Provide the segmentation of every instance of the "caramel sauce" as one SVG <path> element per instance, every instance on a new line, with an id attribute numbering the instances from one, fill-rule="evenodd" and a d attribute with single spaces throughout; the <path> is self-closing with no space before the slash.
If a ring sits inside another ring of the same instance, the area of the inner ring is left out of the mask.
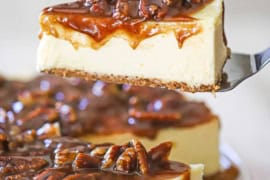
<path id="1" fill-rule="evenodd" d="M 178 42 L 179 48 L 181 48 L 185 40 L 192 36 L 197 34 L 202 31 L 200 24 L 190 15 L 196 12 L 213 0 L 209 0 L 198 3 L 190 4 L 189 8 L 177 1 L 173 6 L 164 7 L 161 1 L 157 0 L 152 1 L 145 6 L 147 7 L 153 4 L 159 8 L 155 14 L 140 15 L 139 0 L 131 0 L 127 1 L 128 5 L 128 10 L 124 16 L 115 17 L 115 11 L 117 11 L 116 5 L 112 1 L 108 2 L 104 0 L 99 2 L 99 4 L 87 3 L 87 1 L 77 1 L 77 2 L 50 7 L 44 10 L 40 21 L 43 32 L 52 35 L 56 37 L 63 38 L 54 26 L 56 24 L 60 25 L 67 29 L 74 30 L 86 34 L 95 42 L 90 44 L 92 48 L 97 49 L 103 46 L 107 42 L 108 42 L 113 35 L 124 35 L 129 41 L 130 46 L 134 49 L 140 44 L 140 42 L 155 35 L 172 32 L 173 31 Z M 70 40 L 70 37 L 66 37 L 65 40 Z M 157 16 L 159 12 L 161 15 Z M 179 22 L 183 22 L 180 25 Z M 78 47 L 79 42 L 77 42 Z"/>

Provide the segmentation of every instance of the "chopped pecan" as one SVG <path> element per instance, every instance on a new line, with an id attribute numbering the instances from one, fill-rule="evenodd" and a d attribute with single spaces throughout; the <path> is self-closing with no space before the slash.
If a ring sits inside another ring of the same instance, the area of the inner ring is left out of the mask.
<path id="1" fill-rule="evenodd" d="M 150 151 L 148 153 L 148 157 L 153 161 L 157 161 L 161 162 L 163 161 L 167 161 L 170 154 L 171 149 L 172 147 L 172 143 L 170 142 L 164 142 L 157 146 L 150 149 Z"/>
<path id="2" fill-rule="evenodd" d="M 106 169 L 112 166 L 114 162 L 117 158 L 119 154 L 119 152 L 121 148 L 121 146 L 116 145 L 112 145 L 107 151 L 102 162 L 102 166 L 101 167 L 102 169 Z"/>
<path id="3" fill-rule="evenodd" d="M 149 170 L 149 166 L 147 154 L 145 149 L 143 145 L 137 140 L 132 140 L 131 143 L 134 148 L 137 155 L 138 165 L 140 172 L 141 173 L 143 174 L 147 174 Z"/>
<path id="4" fill-rule="evenodd" d="M 98 168 L 100 164 L 100 159 L 97 157 L 91 156 L 87 154 L 83 153 L 78 153 L 73 163 L 73 165 L 72 165 L 75 170 L 79 169 L 92 168 Z"/>
<path id="5" fill-rule="evenodd" d="M 136 159 L 137 161 L 135 149 L 132 147 L 130 147 L 126 149 L 125 150 L 118 158 L 116 162 L 116 170 L 119 171 L 126 173 L 129 173 L 134 170 L 137 166 L 137 164 Z"/>

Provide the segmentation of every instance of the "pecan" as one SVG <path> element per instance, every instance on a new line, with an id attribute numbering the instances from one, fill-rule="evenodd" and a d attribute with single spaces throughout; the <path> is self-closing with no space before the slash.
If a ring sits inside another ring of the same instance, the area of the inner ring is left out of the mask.
<path id="1" fill-rule="evenodd" d="M 31 105 L 35 103 L 36 104 L 47 104 L 49 100 L 49 96 L 51 95 L 51 91 L 45 91 L 38 90 L 34 91 L 24 91 L 18 94 L 18 100 L 24 104 L 26 106 L 27 106 Z"/>
<path id="2" fill-rule="evenodd" d="M 140 173 L 145 174 L 147 174 L 149 170 L 149 167 L 147 154 L 145 149 L 143 145 L 137 140 L 132 140 L 131 143 L 134 148 L 137 155 L 138 164 L 140 172 Z"/>
<path id="3" fill-rule="evenodd" d="M 97 180 L 97 179 L 96 177 L 100 174 L 96 173 L 91 173 L 87 174 L 77 174 L 69 175 L 62 180 Z"/>
<path id="4" fill-rule="evenodd" d="M 116 170 L 119 171 L 126 173 L 129 173 L 136 168 L 137 164 L 136 159 L 137 159 L 136 157 L 136 153 L 134 148 L 130 147 L 126 149 L 119 157 L 116 162 Z"/>
<path id="5" fill-rule="evenodd" d="M 148 0 L 140 0 L 139 3 L 139 16 L 146 18 L 149 18 L 150 16 L 147 6 L 148 6 Z"/>
<path id="6" fill-rule="evenodd" d="M 124 19 L 128 17 L 129 9 L 128 0 L 117 0 L 114 13 L 113 12 L 113 17 L 117 19 Z"/>
<path id="7" fill-rule="evenodd" d="M 174 4 L 174 0 L 162 0 L 162 3 L 166 5 L 166 6 L 170 6 Z"/>
<path id="8" fill-rule="evenodd" d="M 33 142 L 36 138 L 36 131 L 34 130 L 26 130 L 28 131 L 21 133 L 23 134 L 18 134 L 16 137 L 16 141 L 20 143 L 29 143 Z"/>
<path id="9" fill-rule="evenodd" d="M 25 91 L 23 92 L 18 94 L 18 100 L 23 103 L 23 104 L 27 106 L 28 105 L 30 105 L 34 103 L 34 99 L 32 95 L 29 91 Z"/>
<path id="10" fill-rule="evenodd" d="M 73 165 L 72 165 L 75 170 L 79 169 L 92 168 L 98 168 L 100 164 L 100 159 L 98 157 L 94 157 L 84 153 L 78 153 L 73 163 Z"/>
<path id="11" fill-rule="evenodd" d="M 163 161 L 167 161 L 170 154 L 171 149 L 172 147 L 172 143 L 170 142 L 164 142 L 157 146 L 150 149 L 150 151 L 148 153 L 148 157 L 153 161 L 157 161 L 161 162 Z"/>
<path id="12" fill-rule="evenodd" d="M 54 161 L 55 167 L 59 167 L 65 164 L 68 164 L 73 162 L 76 157 L 77 153 L 74 151 L 70 151 L 69 149 L 65 149 L 63 150 L 59 150 L 55 152 L 55 157 Z"/>
<path id="13" fill-rule="evenodd" d="M 48 108 L 38 107 L 32 111 L 31 111 L 26 115 L 27 116 L 17 121 L 17 123 L 22 124 L 32 120 L 35 118 L 39 118 L 39 116 L 42 120 L 52 122 L 56 121 L 59 116 L 58 117 L 58 112 L 54 109 L 52 108 Z"/>
<path id="14" fill-rule="evenodd" d="M 141 111 L 134 109 L 136 108 L 131 108 L 129 111 L 129 116 L 130 116 L 137 119 L 138 120 L 148 121 L 157 122 L 161 122 L 168 123 L 177 122 L 181 120 L 182 118 L 182 116 L 180 112 L 157 112 Z"/>
<path id="15" fill-rule="evenodd" d="M 90 155 L 92 156 L 99 157 L 103 157 L 109 148 L 111 146 L 98 146 L 96 147 L 91 151 Z"/>
<path id="16" fill-rule="evenodd" d="M 39 138 L 40 139 L 44 139 L 52 137 L 57 137 L 61 136 L 61 132 L 59 123 L 57 122 L 56 122 L 52 124 L 51 123 L 47 123 L 42 126 L 42 127 L 37 130 L 37 134 Z"/>
<path id="17" fill-rule="evenodd" d="M 116 145 L 112 145 L 107 151 L 102 162 L 102 164 L 101 168 L 104 169 L 111 167 L 116 159 L 117 159 L 117 157 L 121 148 L 121 146 Z"/>
<path id="18" fill-rule="evenodd" d="M 32 179 L 36 180 L 62 180 L 66 175 L 67 174 L 63 171 L 56 169 L 50 168 L 43 171 L 43 172 L 37 175 Z"/>
<path id="19" fill-rule="evenodd" d="M 151 16 L 152 17 L 158 16 L 157 15 L 159 10 L 159 6 L 155 5 L 156 4 L 151 4 L 150 6 L 149 4 L 148 10 Z"/>
<path id="20" fill-rule="evenodd" d="M 96 15 L 104 15 L 106 12 L 107 7 L 108 9 L 107 5 L 108 7 L 107 1 L 103 0 L 92 0 L 90 4 L 91 4 L 90 11 Z"/>
<path id="21" fill-rule="evenodd" d="M 66 104 L 58 103 L 56 103 L 56 108 L 60 114 L 61 118 L 66 121 L 70 123 L 73 123 L 77 121 L 78 120 L 77 118 L 77 114 L 74 108 Z"/>

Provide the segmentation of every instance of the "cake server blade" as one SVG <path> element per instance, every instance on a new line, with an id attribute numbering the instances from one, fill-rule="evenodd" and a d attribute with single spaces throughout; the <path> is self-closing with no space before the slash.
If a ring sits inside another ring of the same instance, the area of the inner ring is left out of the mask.
<path id="1" fill-rule="evenodd" d="M 232 53 L 231 57 L 226 63 L 223 70 L 224 74 L 224 75 L 223 79 L 221 83 L 221 88 L 217 91 L 220 92 L 224 92 L 229 91 L 233 89 L 245 80 L 258 72 L 270 62 L 270 48 L 260 53 L 259 53 L 251 55 L 251 54 Z"/>

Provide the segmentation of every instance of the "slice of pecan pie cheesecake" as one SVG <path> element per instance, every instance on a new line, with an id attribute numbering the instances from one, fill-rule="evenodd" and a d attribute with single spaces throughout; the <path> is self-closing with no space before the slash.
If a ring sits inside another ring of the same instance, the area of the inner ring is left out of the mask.
<path id="1" fill-rule="evenodd" d="M 90 80 L 103 80 L 108 82 L 125 83 L 146 86 L 161 86 L 174 89 L 179 88 L 186 91 L 214 91 L 218 89 L 221 78 L 222 68 L 229 54 L 224 33 L 223 23 L 224 11 L 223 0 L 82 0 L 49 7 L 44 9 L 40 17 L 41 32 L 40 37 L 41 41 L 38 52 L 38 67 L 40 71 L 66 76 L 74 76 Z"/>
<path id="2" fill-rule="evenodd" d="M 108 142 L 118 144 L 123 144 L 133 139 L 139 139 L 145 146 L 147 150 L 163 142 L 170 141 L 172 146 L 170 155 L 170 159 L 188 164 L 202 164 L 205 166 L 204 171 L 204 177 L 212 180 L 218 177 L 226 177 L 225 180 L 234 180 L 237 176 L 237 170 L 232 167 L 228 170 L 222 170 L 220 165 L 219 142 L 219 135 L 220 125 L 218 117 L 211 112 L 203 103 L 188 100 L 182 95 L 174 91 L 163 89 L 157 89 L 109 84 L 99 81 L 91 83 L 76 79 L 66 80 L 60 78 L 49 76 L 42 76 L 26 82 L 12 81 L 0 77 L 0 117 L 1 151 L 16 148 L 23 151 L 25 143 L 31 143 L 36 139 L 42 140 L 52 138 L 66 136 L 73 137 L 77 137 L 85 141 L 97 144 Z"/>

